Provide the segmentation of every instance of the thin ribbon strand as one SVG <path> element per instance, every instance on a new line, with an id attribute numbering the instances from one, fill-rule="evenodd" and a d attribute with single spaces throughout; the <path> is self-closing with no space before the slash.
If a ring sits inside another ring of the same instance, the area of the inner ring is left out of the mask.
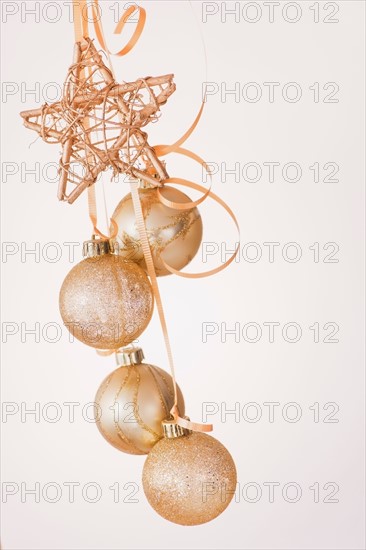
<path id="1" fill-rule="evenodd" d="M 148 273 L 150 277 L 160 321 L 164 337 L 165 344 L 168 356 L 170 368 L 172 375 L 174 391 L 174 404 L 170 412 L 177 424 L 183 427 L 194 431 L 207 432 L 212 431 L 213 427 L 211 424 L 198 424 L 179 416 L 177 386 L 176 382 L 174 362 L 162 302 L 149 242 L 138 189 L 138 183 L 134 181 L 130 183 L 131 193 L 136 219 L 138 229 Z"/>
<path id="2" fill-rule="evenodd" d="M 193 132 L 197 126 L 201 118 L 204 109 L 205 101 L 203 101 L 198 113 L 194 121 L 187 131 L 173 144 L 169 145 L 158 145 L 154 146 L 155 151 L 159 157 L 166 155 L 173 152 L 177 152 L 177 150 L 190 136 Z"/>
<path id="3" fill-rule="evenodd" d="M 80 42 L 83 36 L 83 31 L 81 9 L 81 4 L 85 4 L 85 0 L 80 0 L 80 2 L 73 0 L 73 18 L 74 26 L 75 42 Z"/>

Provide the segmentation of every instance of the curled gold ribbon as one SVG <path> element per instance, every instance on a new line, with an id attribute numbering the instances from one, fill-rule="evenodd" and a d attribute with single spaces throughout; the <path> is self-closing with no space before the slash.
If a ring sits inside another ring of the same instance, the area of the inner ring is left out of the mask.
<path id="1" fill-rule="evenodd" d="M 115 53 L 110 52 L 105 42 L 103 29 L 99 13 L 99 0 L 94 0 L 92 4 L 93 18 L 93 22 L 96 35 L 101 46 L 105 51 L 112 55 L 119 56 L 123 56 L 130 52 L 139 39 L 143 31 L 146 20 L 146 12 L 142 7 L 135 5 L 130 6 L 121 17 L 114 31 L 114 34 L 121 34 L 125 25 L 132 14 L 137 11 L 139 16 L 135 30 L 132 36 L 125 46 L 122 49 Z"/>
<path id="2" fill-rule="evenodd" d="M 234 260 L 239 250 L 240 245 L 239 240 L 233 253 L 228 260 L 221 265 L 208 271 L 196 273 L 189 273 L 178 270 L 167 264 L 161 256 L 161 260 L 165 268 L 172 273 L 187 278 L 204 278 L 218 273 L 230 265 Z M 207 195 L 223 207 L 232 219 L 238 231 L 240 231 L 239 225 L 235 215 L 231 209 L 220 197 L 209 190 L 208 192 L 202 186 L 186 180 L 172 179 L 172 183 L 178 183 L 192 189 L 204 192 L 205 191 L 204 199 Z M 186 209 L 186 204 L 179 205 L 183 208 L 177 208 L 182 210 Z"/>
<path id="3" fill-rule="evenodd" d="M 161 256 L 161 260 L 164 266 L 170 273 L 187 278 L 201 278 L 213 275 L 223 270 L 233 262 L 238 253 L 240 246 L 240 228 L 236 217 L 230 207 L 217 195 L 211 191 L 211 186 L 207 189 L 191 181 L 180 178 L 167 178 L 163 183 L 177 184 L 200 191 L 204 194 L 197 200 L 184 203 L 178 203 L 170 201 L 163 196 L 158 186 L 157 192 L 160 202 L 169 207 L 178 210 L 187 210 L 196 206 L 203 202 L 208 196 L 222 206 L 232 219 L 237 229 L 239 235 L 238 242 L 233 253 L 225 263 L 215 268 L 204 272 L 196 273 L 188 273 L 177 270 L 166 263 Z M 185 142 L 195 129 L 202 115 L 205 102 L 204 100 L 193 123 L 180 139 L 171 145 L 160 145 L 154 146 L 154 150 L 159 157 L 172 153 L 180 154 L 187 157 L 200 164 L 206 170 L 212 182 L 211 170 L 205 161 L 195 153 L 180 146 Z"/>

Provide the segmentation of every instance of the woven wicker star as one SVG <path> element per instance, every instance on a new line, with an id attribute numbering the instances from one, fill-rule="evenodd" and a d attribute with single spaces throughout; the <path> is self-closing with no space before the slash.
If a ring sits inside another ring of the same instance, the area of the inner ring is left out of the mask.
<path id="1" fill-rule="evenodd" d="M 150 122 L 157 120 L 160 108 L 175 90 L 172 74 L 156 77 L 146 77 L 131 83 L 117 84 L 89 37 L 75 44 L 73 63 L 68 71 L 61 100 L 50 105 L 45 104 L 41 108 L 20 113 L 26 127 L 36 131 L 47 143 L 60 143 L 62 147 L 62 155 L 60 160 L 58 198 L 71 204 L 88 187 L 94 184 L 101 172 L 111 167 L 114 175 L 124 173 L 157 187 L 168 176 L 164 165 L 158 158 L 153 148 L 149 146 L 146 133 L 141 129 Z"/>

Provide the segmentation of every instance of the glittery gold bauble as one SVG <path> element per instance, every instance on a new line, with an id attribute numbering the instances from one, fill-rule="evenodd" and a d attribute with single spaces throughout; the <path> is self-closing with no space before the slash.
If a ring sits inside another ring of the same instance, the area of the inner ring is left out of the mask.
<path id="1" fill-rule="evenodd" d="M 139 336 L 146 328 L 151 318 L 153 310 L 153 295 L 151 285 L 145 272 L 135 263 L 125 261 L 122 257 L 111 254 L 106 254 L 96 257 L 88 257 L 76 265 L 67 275 L 60 290 L 60 310 L 62 318 L 67 328 L 77 339 L 90 346 L 102 349 L 116 349 L 127 345 Z"/>
<path id="2" fill-rule="evenodd" d="M 204 433 L 192 432 L 192 433 L 171 439 L 163 438 L 152 449 L 146 460 L 143 471 L 143 486 L 145 494 L 150 504 L 159 515 L 172 522 L 183 525 L 196 525 L 208 522 L 215 518 L 225 510 L 232 498 L 236 488 L 236 470 L 234 462 L 230 454 L 224 446 L 214 438 Z"/>
<path id="3" fill-rule="evenodd" d="M 174 403 L 174 395 L 172 377 L 163 370 L 152 365 L 141 363 L 140 364 L 120 367 L 110 374 L 101 384 L 95 398 L 96 407 L 95 409 L 97 426 L 105 439 L 118 450 L 132 454 L 148 454 L 152 448 L 163 436 L 162 421 L 169 416 L 169 412 Z M 178 387 L 178 405 L 180 412 L 184 414 L 184 399 Z"/>
<path id="4" fill-rule="evenodd" d="M 197 208 L 186 210 L 178 210 L 167 207 L 160 202 L 156 189 L 139 189 L 143 213 L 155 268 L 157 276 L 161 276 L 171 274 L 163 265 L 161 258 L 170 266 L 176 269 L 182 269 L 192 260 L 199 248 L 202 238 L 202 220 Z M 130 193 L 123 198 L 114 211 L 112 218 L 118 225 L 118 233 L 117 242 L 119 246 L 119 253 L 125 258 L 135 262 L 145 269 L 146 267 L 134 211 L 131 195 Z M 182 192 L 172 187 L 164 186 L 159 192 L 168 200 L 178 203 L 192 202 L 190 198 Z"/>

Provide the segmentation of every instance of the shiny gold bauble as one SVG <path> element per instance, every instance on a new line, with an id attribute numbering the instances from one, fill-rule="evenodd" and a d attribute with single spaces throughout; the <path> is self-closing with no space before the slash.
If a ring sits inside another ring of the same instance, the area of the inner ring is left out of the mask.
<path id="1" fill-rule="evenodd" d="M 132 454 L 147 454 L 158 441 L 163 437 L 162 420 L 168 417 L 174 402 L 174 395 L 173 384 L 171 376 L 163 370 L 152 365 L 141 363 L 136 365 L 122 366 L 111 373 L 101 384 L 95 398 L 96 407 L 95 409 L 97 426 L 105 439 L 118 450 Z M 181 392 L 178 387 L 178 407 L 181 413 L 184 414 L 184 400 Z"/>
<path id="2" fill-rule="evenodd" d="M 135 263 L 125 261 L 122 257 L 111 254 L 106 254 L 96 257 L 88 257 L 76 265 L 67 275 L 61 288 L 59 301 L 61 316 L 67 328 L 77 339 L 90 346 L 102 349 L 116 349 L 127 345 L 139 336 L 146 328 L 151 318 L 153 310 L 153 294 L 151 285 L 145 272 Z"/>
<path id="3" fill-rule="evenodd" d="M 230 454 L 224 446 L 214 438 L 204 433 L 192 432 L 192 433 L 171 439 L 163 438 L 155 445 L 146 459 L 143 471 L 143 486 L 145 494 L 150 504 L 158 514 L 169 521 L 182 525 L 198 525 L 212 520 L 222 513 L 231 501 L 236 488 L 237 481 L 235 464 Z"/>
<path id="4" fill-rule="evenodd" d="M 170 266 L 179 270 L 186 266 L 193 258 L 199 249 L 202 238 L 202 221 L 198 209 L 180 210 L 170 208 L 160 203 L 156 188 L 139 189 L 143 213 L 157 277 L 170 274 L 163 264 L 161 258 Z M 142 268 L 146 269 L 145 262 L 136 221 L 131 193 L 123 198 L 114 211 L 112 218 L 118 225 L 118 235 L 117 240 L 120 255 L 139 264 Z M 190 198 L 182 192 L 172 187 L 164 186 L 159 192 L 168 200 L 178 203 L 185 203 L 192 202 Z"/>

